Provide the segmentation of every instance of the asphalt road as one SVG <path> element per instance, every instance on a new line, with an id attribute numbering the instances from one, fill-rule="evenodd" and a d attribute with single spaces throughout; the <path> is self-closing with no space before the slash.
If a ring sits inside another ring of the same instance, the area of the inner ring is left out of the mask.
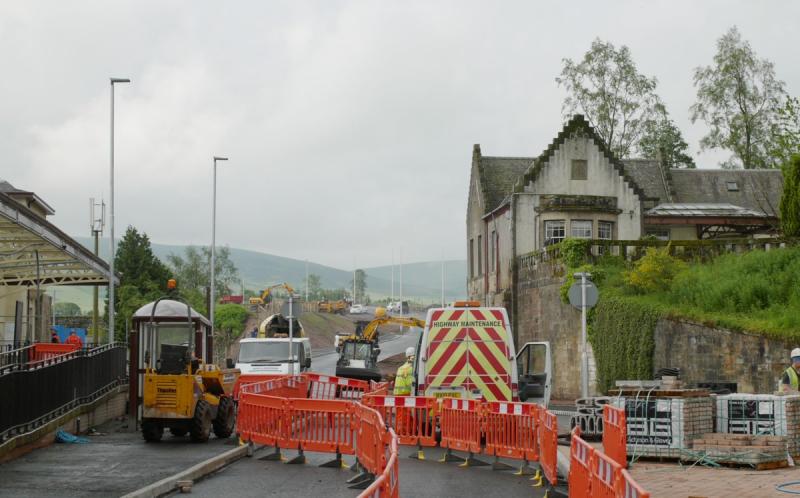
<path id="1" fill-rule="evenodd" d="M 356 497 L 360 491 L 348 488 L 346 482 L 354 473 L 346 469 L 317 468 L 318 464 L 331 460 L 330 454 L 306 453 L 308 461 L 305 465 L 288 465 L 280 462 L 262 461 L 257 458 L 269 451 L 263 450 L 251 458 L 244 458 L 195 484 L 192 491 L 192 496 L 214 498 L 222 496 L 253 497 L 274 497 L 323 496 L 327 498 Z M 438 463 L 443 451 L 438 448 L 426 449 L 426 461 L 420 461 L 408 458 L 412 452 L 412 448 L 400 447 L 400 495 L 407 497 L 468 497 L 475 496 L 538 497 L 545 496 L 542 488 L 532 488 L 529 478 L 512 475 L 512 471 L 494 471 L 489 467 L 460 468 L 457 463 Z M 292 457 L 296 453 L 287 451 L 284 456 Z M 345 457 L 346 463 L 352 463 L 352 457 Z M 507 463 L 518 465 L 513 461 Z"/>
<path id="2" fill-rule="evenodd" d="M 390 335 L 382 336 L 379 343 L 381 351 L 379 357 L 379 361 L 403 352 L 410 346 L 416 347 L 421 331 L 420 329 L 412 329 L 405 333 L 400 335 Z M 335 368 L 338 356 L 332 348 L 331 350 L 315 351 L 312 361 L 311 371 L 317 373 L 335 375 Z"/>
<path id="3" fill-rule="evenodd" d="M 159 444 L 145 443 L 139 432 L 117 432 L 120 422 L 113 421 L 99 427 L 98 431 L 106 435 L 91 436 L 88 444 L 56 444 L 36 450 L 10 462 L 0 465 L 0 497 L 102 497 L 119 496 L 176 473 L 233 447 L 236 439 L 220 440 L 212 436 L 208 443 L 196 444 L 189 441 L 188 437 L 176 438 L 167 433 Z"/>

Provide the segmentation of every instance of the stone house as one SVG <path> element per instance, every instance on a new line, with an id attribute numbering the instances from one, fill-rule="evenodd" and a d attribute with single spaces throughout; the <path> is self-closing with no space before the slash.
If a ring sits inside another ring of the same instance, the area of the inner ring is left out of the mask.
<path id="1" fill-rule="evenodd" d="M 649 235 L 666 240 L 691 240 L 722 237 L 767 236 L 776 231 L 783 180 L 781 170 L 666 169 L 655 159 L 617 159 L 582 115 L 575 115 L 539 157 L 504 157 L 484 156 L 479 145 L 473 147 L 466 225 L 468 265 L 467 288 L 469 297 L 487 304 L 511 307 L 509 294 L 515 279 L 513 262 L 517 258 L 569 237 L 600 239 L 633 240 Z"/>

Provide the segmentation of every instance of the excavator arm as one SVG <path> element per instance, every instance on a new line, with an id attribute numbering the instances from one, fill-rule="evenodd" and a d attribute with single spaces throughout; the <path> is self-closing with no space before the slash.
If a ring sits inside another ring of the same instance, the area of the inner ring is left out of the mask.
<path id="1" fill-rule="evenodd" d="M 289 284 L 285 283 L 280 283 L 278 284 L 270 285 L 263 290 L 260 298 L 263 303 L 269 303 L 269 297 L 273 289 L 278 288 L 284 288 L 289 294 L 293 294 L 294 290 Z"/>
<path id="2" fill-rule="evenodd" d="M 363 330 L 363 339 L 370 341 L 374 339 L 377 330 L 379 326 L 390 323 L 411 327 L 425 328 L 425 321 L 412 317 L 398 317 L 385 315 L 376 318 L 370 322 Z"/>

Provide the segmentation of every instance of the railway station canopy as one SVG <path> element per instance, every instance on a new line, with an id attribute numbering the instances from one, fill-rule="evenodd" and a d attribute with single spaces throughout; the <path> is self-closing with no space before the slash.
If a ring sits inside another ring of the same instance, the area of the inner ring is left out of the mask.
<path id="1" fill-rule="evenodd" d="M 17 189 L 7 182 L 0 180 L 0 284 L 25 286 L 38 285 L 101 285 L 108 284 L 109 267 L 107 263 L 45 219 L 46 215 L 54 213 L 53 209 L 33 193 Z M 118 285 L 118 276 L 114 281 Z"/>

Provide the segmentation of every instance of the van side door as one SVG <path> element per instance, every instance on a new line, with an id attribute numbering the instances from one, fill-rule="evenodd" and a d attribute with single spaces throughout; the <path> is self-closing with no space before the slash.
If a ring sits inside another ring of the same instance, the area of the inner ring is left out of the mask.
<path id="1" fill-rule="evenodd" d="M 529 342 L 524 345 L 517 354 L 517 363 L 520 401 L 536 403 L 546 407 L 550 401 L 552 377 L 552 366 L 550 346 L 549 342 Z"/>

